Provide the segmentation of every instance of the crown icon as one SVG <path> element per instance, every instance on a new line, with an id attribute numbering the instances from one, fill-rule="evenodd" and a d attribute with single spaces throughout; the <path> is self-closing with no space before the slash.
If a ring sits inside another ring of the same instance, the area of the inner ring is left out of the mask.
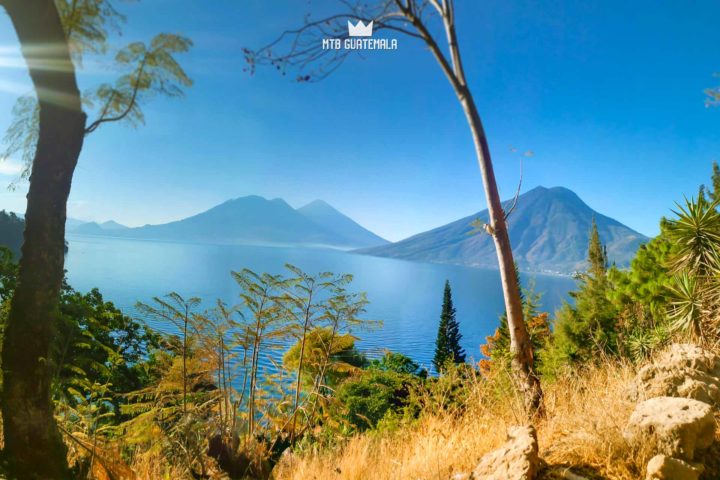
<path id="1" fill-rule="evenodd" d="M 357 25 L 353 25 L 351 21 L 348 20 L 348 31 L 350 37 L 368 37 L 372 36 L 373 29 L 373 25 L 374 21 L 371 21 L 366 25 L 359 19 Z"/>

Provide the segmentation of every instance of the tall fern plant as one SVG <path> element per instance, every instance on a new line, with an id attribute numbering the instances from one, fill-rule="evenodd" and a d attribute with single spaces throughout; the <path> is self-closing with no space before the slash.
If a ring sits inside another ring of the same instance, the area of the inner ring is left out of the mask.
<path id="1" fill-rule="evenodd" d="M 668 234 L 675 247 L 675 253 L 670 260 L 670 267 L 674 277 L 669 289 L 669 315 L 673 330 L 681 332 L 693 340 L 703 343 L 718 341 L 718 314 L 720 310 L 720 214 L 718 210 L 720 199 L 710 202 L 702 197 L 685 199 L 685 203 L 672 212 L 678 217 L 668 222 Z"/>

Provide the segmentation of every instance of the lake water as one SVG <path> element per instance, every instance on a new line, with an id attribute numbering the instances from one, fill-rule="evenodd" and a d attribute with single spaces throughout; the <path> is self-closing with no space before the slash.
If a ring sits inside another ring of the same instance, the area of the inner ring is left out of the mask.
<path id="1" fill-rule="evenodd" d="M 291 263 L 310 273 L 325 271 L 354 274 L 352 290 L 367 292 L 369 301 L 366 318 L 383 321 L 383 327 L 376 331 L 360 333 L 357 348 L 373 356 L 388 348 L 408 355 L 428 368 L 432 360 L 445 280 L 450 280 L 465 350 L 469 358 L 481 359 L 479 347 L 498 325 L 498 317 L 504 310 L 498 271 L 447 265 L 422 263 L 366 256 L 325 249 L 215 245 L 161 242 L 74 235 L 68 235 L 69 251 L 66 260 L 69 282 L 75 289 L 83 292 L 97 286 L 105 297 L 128 314 L 132 314 L 137 301 L 149 302 L 152 297 L 175 291 L 184 296 L 200 296 L 209 309 L 218 297 L 231 304 L 237 304 L 239 290 L 229 271 L 249 268 L 257 272 L 285 273 L 284 264 Z M 569 278 L 533 274 L 536 291 L 541 292 L 543 309 L 552 312 L 567 298 L 567 292 L 574 288 L 575 282 Z M 150 325 L 161 330 L 168 325 Z"/>

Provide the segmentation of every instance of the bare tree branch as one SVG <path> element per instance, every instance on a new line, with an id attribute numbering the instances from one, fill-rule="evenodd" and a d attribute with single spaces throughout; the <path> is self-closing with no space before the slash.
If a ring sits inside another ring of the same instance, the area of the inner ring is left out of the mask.
<path id="1" fill-rule="evenodd" d="M 517 189 L 511 206 L 509 209 L 505 209 L 505 220 L 507 221 L 510 216 L 516 207 L 520 193 L 521 188 L 523 179 L 523 162 L 521 157 L 520 162 L 520 176 Z"/>
<path id="2" fill-rule="evenodd" d="M 127 117 L 127 115 L 136 107 L 137 98 L 141 83 L 140 80 L 143 74 L 147 61 L 148 55 L 146 54 L 143 59 L 137 74 L 132 95 L 124 111 L 117 115 L 112 117 L 105 117 L 115 96 L 116 92 L 113 92 L 107 102 L 99 118 L 90 124 L 85 131 L 86 135 L 96 130 L 101 124 L 106 123 L 120 121 Z"/>
<path id="3" fill-rule="evenodd" d="M 513 370 L 517 375 L 517 384 L 524 395 L 528 416 L 543 414 L 542 390 L 534 369 L 532 343 L 523 319 L 523 309 L 514 259 L 506 221 L 507 217 L 500 198 L 489 146 L 480 115 L 465 76 L 455 26 L 454 0 L 378 0 L 373 8 L 363 1 L 338 0 L 352 12 L 311 22 L 306 18 L 306 25 L 295 31 L 285 32 L 268 47 L 256 51 L 244 50 L 252 73 L 257 64 L 268 64 L 285 73 L 286 67 L 295 67 L 299 72 L 298 81 L 310 81 L 324 78 L 344 61 L 351 49 L 323 49 L 322 38 L 338 39 L 349 36 L 340 20 L 358 19 L 364 21 L 374 21 L 378 28 L 394 29 L 424 42 L 448 79 L 464 112 L 472 135 L 488 207 L 489 223 L 474 222 L 473 227 L 485 230 L 492 237 L 496 250 L 509 328 Z M 440 19 L 446 36 L 447 50 L 443 50 L 432 32 L 431 18 L 426 12 L 429 8 L 435 19 Z M 287 35 L 292 38 L 290 49 L 278 56 L 272 48 L 284 46 Z M 519 186 L 514 205 L 509 210 L 510 214 L 515 207 L 519 193 Z"/>
<path id="4" fill-rule="evenodd" d="M 252 50 L 245 48 L 243 52 L 252 74 L 258 65 L 269 65 L 285 75 L 289 67 L 299 72 L 295 80 L 303 82 L 313 82 L 322 80 L 336 70 L 354 50 L 338 49 L 323 49 L 323 40 L 343 40 L 350 38 L 347 26 L 349 21 L 373 22 L 375 31 L 386 30 L 396 32 L 415 39 L 424 40 L 422 35 L 413 30 L 405 12 L 411 10 L 401 3 L 402 9 L 396 8 L 394 0 L 385 0 L 373 8 L 346 0 L 337 0 L 347 8 L 346 12 L 311 21 L 309 16 L 305 16 L 305 23 L 299 28 L 285 31 L 272 41 L 261 48 Z M 285 53 L 279 54 L 275 51 L 281 47 Z"/>
<path id="5" fill-rule="evenodd" d="M 455 70 L 448 61 L 445 55 L 442 51 L 437 42 L 427 28 L 425 24 L 418 16 L 414 15 L 410 9 L 403 6 L 400 0 L 394 0 L 400 9 L 405 15 L 408 20 L 419 33 L 424 42 L 425 42 L 451 84 L 457 95 L 465 96 L 465 90 L 466 86 L 464 82 L 464 78 L 462 79 L 457 75 Z"/>

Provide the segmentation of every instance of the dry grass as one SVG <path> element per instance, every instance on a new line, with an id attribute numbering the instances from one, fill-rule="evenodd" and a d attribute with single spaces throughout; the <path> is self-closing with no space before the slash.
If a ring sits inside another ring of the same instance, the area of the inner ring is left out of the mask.
<path id="1" fill-rule="evenodd" d="M 176 480 L 183 479 L 188 477 L 182 469 L 169 465 L 165 459 L 158 455 L 148 454 L 139 456 L 132 460 L 131 466 L 135 476 L 128 478 L 137 479 L 141 479 Z"/>
<path id="2" fill-rule="evenodd" d="M 297 479 L 440 479 L 447 480 L 454 473 L 471 471 L 481 456 L 503 444 L 507 427 L 520 422 L 518 399 L 499 401 L 497 396 L 488 391 L 489 385 L 478 382 L 474 387 L 476 392 L 463 415 L 454 417 L 446 414 L 427 415 L 415 424 L 391 433 L 356 436 L 332 451 L 288 457 L 275 469 L 276 478 L 284 480 Z M 637 479 L 648 456 L 629 449 L 622 437 L 622 430 L 634 406 L 626 394 L 635 371 L 629 366 L 613 364 L 605 368 L 597 368 L 545 385 L 547 417 L 537 423 L 541 456 L 548 464 L 545 473 L 546 478 L 552 478 L 554 472 L 571 466 L 575 472 L 594 477 L 625 480 Z"/>
<path id="3" fill-rule="evenodd" d="M 443 413 L 441 408 L 428 408 L 420 420 L 391 432 L 373 432 L 355 436 L 329 450 L 298 454 L 285 455 L 275 469 L 272 477 L 278 480 L 353 480 L 378 479 L 447 480 L 458 472 L 471 472 L 481 456 L 504 443 L 507 427 L 523 423 L 521 400 L 510 393 L 513 389 L 499 389 L 503 381 L 487 382 L 478 378 L 470 381 L 472 392 L 462 414 Z M 629 390 L 636 371 L 632 366 L 608 360 L 604 367 L 587 369 L 544 384 L 546 417 L 536 422 L 541 457 L 546 464 L 540 473 L 543 480 L 567 478 L 561 474 L 568 469 L 589 479 L 633 480 L 643 477 L 644 467 L 649 459 L 649 452 L 632 450 L 624 440 L 622 432 L 635 404 L 629 399 Z M 186 473 L 157 454 L 147 452 L 132 459 L 129 466 L 135 474 L 115 478 L 180 480 L 188 477 Z M 706 466 L 705 478 L 720 478 L 720 441 L 701 460 Z M 209 478 L 227 478 L 214 467 Z M 103 479 L 112 477 L 95 474 L 92 478 Z"/>
<path id="4" fill-rule="evenodd" d="M 548 464 L 550 471 L 562 466 L 573 467 L 573 471 L 603 478 L 623 480 L 640 478 L 649 457 L 649 452 L 633 451 L 624 440 L 622 432 L 635 405 L 629 398 L 629 388 L 636 372 L 631 366 L 608 363 L 608 367 L 596 368 L 585 372 L 566 377 L 546 387 L 546 402 L 548 413 L 546 419 L 538 424 L 538 432 L 541 458 Z"/>

